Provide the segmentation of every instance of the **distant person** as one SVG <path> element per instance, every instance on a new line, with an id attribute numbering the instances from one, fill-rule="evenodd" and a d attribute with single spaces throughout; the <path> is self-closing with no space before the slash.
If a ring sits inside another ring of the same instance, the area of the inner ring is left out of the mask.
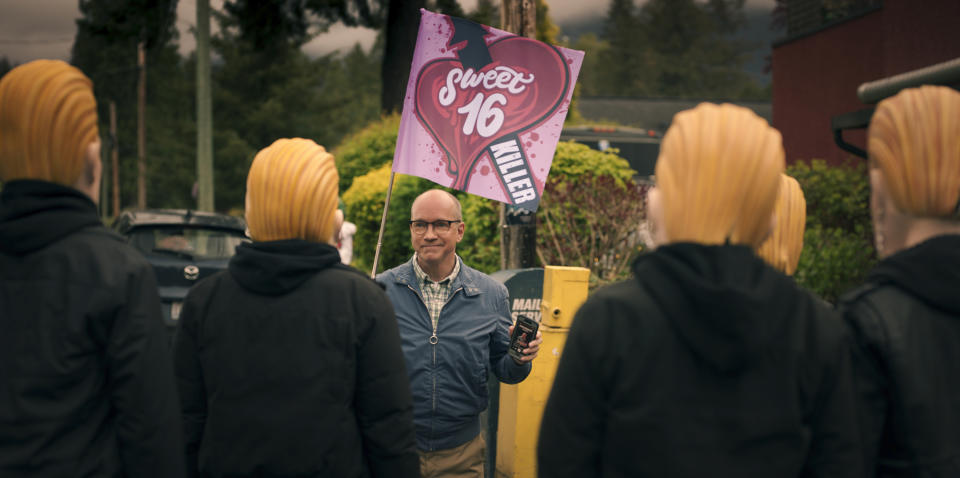
<path id="1" fill-rule="evenodd" d="M 338 210 L 339 221 L 341 225 L 337 235 L 337 247 L 340 254 L 342 263 L 348 265 L 352 262 L 353 250 L 353 239 L 358 229 L 355 224 L 344 219 L 344 205 L 341 200 Z"/>
<path id="2" fill-rule="evenodd" d="M 184 475 L 179 409 L 155 276 L 150 264 L 120 237 L 104 227 L 97 212 L 101 175 L 100 148 L 93 84 L 82 72 L 62 61 L 37 60 L 14 68 L 0 80 L 0 205 L 0 475 L 4 477 L 179 477 Z"/>
<path id="3" fill-rule="evenodd" d="M 790 276 L 794 275 L 797 268 L 802 250 L 806 219 L 806 203 L 803 192 L 797 180 L 782 173 L 774 213 L 774 225 L 769 236 L 757 249 L 757 255 L 776 269 Z"/>
<path id="4" fill-rule="evenodd" d="M 183 412 L 188 468 L 192 476 L 231 477 L 417 477 L 419 470 L 414 440 L 411 398 L 393 309 L 382 289 L 363 273 L 341 265 L 338 251 L 331 243 L 338 226 L 336 212 L 338 179 L 333 156 L 311 140 L 281 138 L 257 154 L 248 174 L 245 215 L 252 243 L 240 244 L 227 269 L 197 283 L 185 298 L 175 343 L 175 361 Z"/>
<path id="5" fill-rule="evenodd" d="M 866 284 L 841 298 L 839 305 L 855 337 L 855 377 L 861 401 L 858 406 L 868 476 L 943 478 L 960 476 L 960 92 L 944 87 L 925 86 L 907 89 L 877 105 L 868 131 L 868 151 L 870 160 L 871 208 L 877 252 L 881 260 L 867 276 Z"/>
<path id="6" fill-rule="evenodd" d="M 827 306 L 758 258 L 753 250 L 768 236 L 785 160 L 779 133 L 748 109 L 731 105 L 704 104 L 677 114 L 664 138 L 656 169 L 657 186 L 649 192 L 649 212 L 659 247 L 635 260 L 632 279 L 596 290 L 576 314 L 543 415 L 538 446 L 538 468 L 540 477 L 732 477 L 855 477 L 861 474 L 849 358 L 842 323 Z"/>
<path id="7" fill-rule="evenodd" d="M 459 201 L 450 193 L 436 189 L 424 192 L 416 198 L 411 208 L 410 232 L 414 255 L 408 262 L 383 273 L 376 279 L 383 284 L 394 306 L 403 342 L 403 349 L 414 398 L 414 417 L 421 472 L 424 478 L 468 477 L 480 478 L 484 476 L 485 442 L 481 432 L 479 415 L 487 406 L 487 379 L 489 370 L 503 383 L 517 384 L 527 377 L 542 341 L 541 332 L 523 348 L 524 356 L 517 361 L 508 354 L 509 336 L 513 329 L 506 286 L 469 266 L 456 254 L 456 245 L 462 240 L 465 228 Z"/>

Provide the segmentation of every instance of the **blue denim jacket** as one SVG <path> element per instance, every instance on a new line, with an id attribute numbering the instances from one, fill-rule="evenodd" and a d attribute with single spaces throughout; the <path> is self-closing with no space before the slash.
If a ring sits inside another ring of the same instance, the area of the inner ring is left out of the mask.
<path id="1" fill-rule="evenodd" d="M 508 329 L 511 324 L 507 287 L 482 273 L 464 265 L 462 261 L 460 272 L 451 285 L 450 297 L 441 312 L 436 331 L 436 343 L 432 345 L 433 325 L 423 299 L 411 261 L 378 275 L 377 281 L 383 284 L 395 310 L 414 401 L 414 418 L 418 448 L 425 451 L 441 450 L 456 447 L 476 437 L 480 433 L 479 414 L 488 406 L 487 379 L 489 369 L 503 383 L 518 383 L 526 378 L 531 369 L 531 364 L 518 365 L 508 354 Z"/>

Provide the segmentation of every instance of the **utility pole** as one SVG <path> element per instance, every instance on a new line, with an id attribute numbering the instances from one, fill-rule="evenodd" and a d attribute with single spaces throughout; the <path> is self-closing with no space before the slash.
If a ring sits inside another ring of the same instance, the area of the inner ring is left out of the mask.
<path id="1" fill-rule="evenodd" d="M 500 211 L 501 249 L 501 269 L 511 269 L 533 267 L 536 259 L 536 217 L 534 213 L 512 206 L 501 205 Z M 503 30 L 530 38 L 535 38 L 536 28 L 536 0 L 501 0 L 501 23 Z"/>
<path id="2" fill-rule="evenodd" d="M 113 215 L 116 216 L 120 213 L 119 174 L 119 159 L 119 149 L 117 137 L 117 130 L 116 107 L 115 102 L 111 100 L 109 106 L 110 121 L 111 155 L 112 197 L 112 207 Z"/>
<path id="3" fill-rule="evenodd" d="M 146 175 L 146 145 L 145 122 L 146 94 L 146 72 L 145 43 L 142 39 L 138 44 L 138 67 L 139 71 L 138 88 L 138 177 L 137 182 L 138 186 L 137 205 L 138 209 L 145 209 L 147 206 Z"/>
<path id="4" fill-rule="evenodd" d="M 211 83 L 209 43 L 209 0 L 196 0 L 197 26 L 196 30 L 197 50 L 197 75 L 196 79 L 197 111 L 197 209 L 204 211 L 214 212 L 214 181 L 213 160 Z"/>

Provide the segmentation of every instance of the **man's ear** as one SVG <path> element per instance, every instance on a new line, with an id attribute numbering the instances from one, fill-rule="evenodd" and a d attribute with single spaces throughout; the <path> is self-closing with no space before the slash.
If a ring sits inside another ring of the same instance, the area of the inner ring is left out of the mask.
<path id="1" fill-rule="evenodd" d="M 669 239 L 667 238 L 664 223 L 664 213 L 661 193 L 656 186 L 647 191 L 647 200 L 646 211 L 648 226 L 650 229 L 652 244 L 652 248 L 668 243 Z"/>
<path id="2" fill-rule="evenodd" d="M 337 246 L 340 240 L 340 233 L 344 220 L 344 214 L 342 209 L 336 209 L 334 215 L 334 229 L 330 241 L 332 245 Z"/>
<path id="3" fill-rule="evenodd" d="M 73 186 L 78 190 L 89 196 L 94 203 L 99 203 L 100 187 L 102 176 L 102 165 L 100 157 L 101 142 L 98 139 L 89 143 L 85 150 L 83 159 L 84 167 L 82 173 Z"/>
<path id="4" fill-rule="evenodd" d="M 461 221 L 461 222 L 457 223 L 458 225 L 458 230 L 457 241 L 458 243 L 463 239 L 465 231 L 465 223 Z"/>

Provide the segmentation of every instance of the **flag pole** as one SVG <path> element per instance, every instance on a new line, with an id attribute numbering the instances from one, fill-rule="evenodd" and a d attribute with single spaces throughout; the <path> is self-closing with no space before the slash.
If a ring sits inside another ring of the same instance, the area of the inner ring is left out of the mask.
<path id="1" fill-rule="evenodd" d="M 371 278 L 375 278 L 384 234 L 385 224 L 390 202 L 395 174 L 392 170 L 391 173 L 385 201 L 377 243 L 373 265 L 371 272 Z"/>

